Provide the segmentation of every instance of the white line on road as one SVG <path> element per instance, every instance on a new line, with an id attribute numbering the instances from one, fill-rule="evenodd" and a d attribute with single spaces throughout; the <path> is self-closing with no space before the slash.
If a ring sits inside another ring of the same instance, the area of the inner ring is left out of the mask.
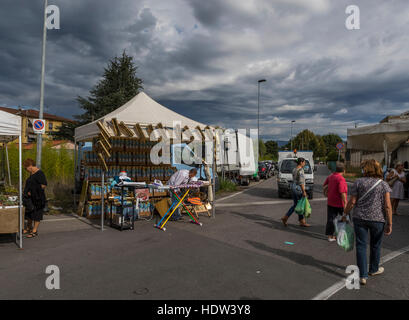
<path id="1" fill-rule="evenodd" d="M 243 193 L 248 190 L 250 189 L 245 190 L 241 191 L 229 196 L 224 197 L 220 199 L 217 199 L 216 202 L 228 199 L 236 196 Z"/>
<path id="2" fill-rule="evenodd" d="M 281 204 L 289 204 L 293 202 L 292 200 L 275 200 L 271 201 L 258 201 L 254 202 L 236 203 L 218 203 L 216 206 L 217 208 L 224 207 L 246 206 L 261 205 Z M 317 198 L 319 199 L 310 200 L 310 202 L 321 201 L 327 200 L 327 198 Z"/>
<path id="3" fill-rule="evenodd" d="M 346 285 L 346 283 L 345 279 L 336 283 L 313 298 L 311 299 L 314 300 L 327 300 L 339 291 L 343 289 Z M 409 252 L 409 246 L 406 247 L 392 252 L 381 258 L 380 262 L 380 266 L 381 265 L 407 252 Z"/>
<path id="4" fill-rule="evenodd" d="M 61 218 L 57 219 L 44 219 L 43 222 L 50 222 L 63 221 L 74 220 L 78 220 L 78 218 Z"/>

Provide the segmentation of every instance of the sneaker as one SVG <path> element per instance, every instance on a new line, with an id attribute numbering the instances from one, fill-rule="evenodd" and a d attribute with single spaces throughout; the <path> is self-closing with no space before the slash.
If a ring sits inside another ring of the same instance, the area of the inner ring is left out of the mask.
<path id="1" fill-rule="evenodd" d="M 367 278 L 360 278 L 360 284 L 362 285 L 366 285 L 367 280 L 365 279 Z"/>
<path id="2" fill-rule="evenodd" d="M 330 242 L 332 242 L 336 241 L 336 238 L 328 238 L 329 243 Z"/>
<path id="3" fill-rule="evenodd" d="M 378 269 L 379 270 L 373 273 L 369 273 L 370 276 L 373 276 L 382 274 L 384 272 L 384 268 L 383 267 L 379 267 Z"/>

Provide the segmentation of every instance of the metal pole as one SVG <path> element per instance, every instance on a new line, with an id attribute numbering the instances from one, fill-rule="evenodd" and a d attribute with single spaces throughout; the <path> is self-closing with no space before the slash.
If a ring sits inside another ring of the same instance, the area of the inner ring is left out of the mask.
<path id="1" fill-rule="evenodd" d="M 40 107 L 39 118 L 43 120 L 44 98 L 44 83 L 45 71 L 46 49 L 47 26 L 46 24 L 47 16 L 47 14 L 48 0 L 44 0 L 44 15 L 43 36 L 42 57 L 41 78 L 40 101 Z M 41 162 L 42 140 L 42 134 L 38 134 L 37 137 L 37 147 L 36 166 L 41 169 Z"/>
<path id="2" fill-rule="evenodd" d="M 291 146 L 291 153 L 293 150 L 293 145 L 292 142 L 293 144 L 292 138 L 292 134 L 293 122 L 291 122 L 291 134 L 290 138 Z"/>
<path id="3" fill-rule="evenodd" d="M 101 213 L 101 231 L 104 231 L 104 197 L 105 199 L 104 190 L 104 176 L 105 174 L 103 170 L 102 173 L 102 185 L 101 192 L 102 196 Z"/>
<path id="4" fill-rule="evenodd" d="M 8 151 L 8 147 L 7 143 L 5 143 L 6 159 L 7 165 L 8 175 L 9 183 L 10 187 L 12 185 L 11 180 L 10 167 L 9 160 Z"/>
<path id="5" fill-rule="evenodd" d="M 258 111 L 257 130 L 258 128 L 257 135 L 257 139 L 258 137 L 257 141 L 258 147 L 257 146 L 258 152 L 259 158 L 260 156 L 260 151 L 259 134 L 259 117 L 260 101 L 260 80 L 258 83 Z"/>
<path id="6" fill-rule="evenodd" d="M 23 197 L 22 190 L 22 139 L 20 134 L 19 139 L 19 246 L 21 249 L 23 245 L 22 242 L 22 237 L 23 239 L 22 233 L 23 225 L 22 210 L 23 206 L 22 201 L 22 195 Z"/>

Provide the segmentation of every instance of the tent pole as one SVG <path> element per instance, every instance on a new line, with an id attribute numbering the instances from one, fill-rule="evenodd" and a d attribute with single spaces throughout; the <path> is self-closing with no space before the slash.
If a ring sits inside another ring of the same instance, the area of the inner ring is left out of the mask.
<path id="1" fill-rule="evenodd" d="M 215 192 L 216 181 L 215 183 L 217 173 L 216 172 L 216 138 L 214 134 L 213 141 L 213 146 L 214 150 L 213 155 L 213 163 L 212 167 L 213 183 L 213 196 L 212 213 L 212 217 L 215 218 L 215 195 L 216 197 Z"/>
<path id="2" fill-rule="evenodd" d="M 102 169 L 102 174 L 101 193 L 102 197 L 101 202 L 101 231 L 104 231 L 104 200 L 105 196 L 104 191 L 104 179 L 105 173 Z"/>
<path id="3" fill-rule="evenodd" d="M 9 162 L 8 149 L 8 145 L 9 144 L 5 143 L 6 158 L 7 166 L 8 173 L 9 183 L 10 187 L 12 185 L 11 182 L 10 166 Z"/>
<path id="4" fill-rule="evenodd" d="M 19 136 L 19 247 L 21 248 L 23 247 L 22 240 L 22 230 L 23 226 L 22 209 L 22 139 L 20 134 Z"/>
<path id="5" fill-rule="evenodd" d="M 73 198 L 74 204 L 74 208 L 75 212 L 77 210 L 76 203 L 76 194 L 77 190 L 76 190 L 77 166 L 77 142 L 75 138 L 74 140 L 74 193 Z"/>

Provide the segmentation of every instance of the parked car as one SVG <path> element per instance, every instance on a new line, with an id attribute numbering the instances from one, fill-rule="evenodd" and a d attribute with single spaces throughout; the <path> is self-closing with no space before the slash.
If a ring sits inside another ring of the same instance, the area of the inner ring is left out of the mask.
<path id="1" fill-rule="evenodd" d="M 268 168 L 267 164 L 263 162 L 259 162 L 258 168 L 258 172 L 260 179 L 267 179 L 268 177 Z"/>

